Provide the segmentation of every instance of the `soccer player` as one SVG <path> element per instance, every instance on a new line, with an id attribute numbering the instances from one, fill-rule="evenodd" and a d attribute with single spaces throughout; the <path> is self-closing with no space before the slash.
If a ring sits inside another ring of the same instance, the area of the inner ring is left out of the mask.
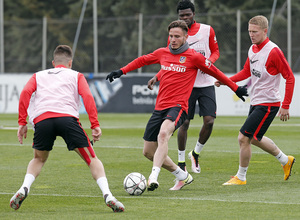
<path id="1" fill-rule="evenodd" d="M 159 174 L 162 167 L 173 173 L 178 181 L 182 182 L 181 187 L 191 183 L 193 179 L 191 175 L 177 166 L 168 155 L 168 142 L 173 133 L 183 122 L 186 119 L 188 110 L 188 102 L 197 74 L 197 70 L 200 69 L 213 76 L 229 86 L 241 99 L 248 94 L 246 87 L 239 87 L 234 83 L 212 64 L 202 55 L 189 48 L 187 41 L 186 43 L 188 28 L 184 21 L 177 20 L 170 23 L 168 27 L 170 43 L 168 47 L 160 48 L 149 54 L 139 57 L 120 69 L 112 72 L 107 77 L 111 82 L 126 73 L 146 65 L 159 63 L 161 67 L 160 71 L 148 82 L 148 88 L 152 89 L 156 81 L 160 81 L 160 85 L 155 107 L 154 111 L 146 127 L 144 135 L 144 148 L 143 152 L 144 156 L 153 162 L 153 166 L 152 171 L 148 179 L 148 191 L 153 191 L 159 186 L 158 179 Z"/>
<path id="2" fill-rule="evenodd" d="M 54 51 L 52 64 L 54 68 L 37 72 L 31 77 L 20 94 L 19 107 L 19 127 L 17 135 L 20 143 L 23 144 L 23 137 L 27 138 L 27 108 L 29 113 L 29 120 L 34 126 L 34 136 L 33 140 L 34 158 L 29 162 L 23 184 L 10 201 L 11 208 L 17 210 L 28 195 L 32 184 L 40 173 L 43 166 L 47 160 L 55 140 L 57 136 L 61 136 L 66 143 L 69 150 L 74 150 L 86 163 L 89 167 L 93 177 L 101 189 L 106 205 L 113 209 L 114 212 L 124 212 L 124 205 L 115 198 L 110 191 L 102 162 L 97 158 L 90 141 L 86 133 L 81 126 L 79 119 L 80 95 L 82 98 L 91 123 L 92 134 L 94 142 L 99 140 L 102 134 L 97 117 L 97 111 L 95 103 L 87 82 L 83 74 L 71 69 L 72 65 L 72 49 L 66 45 L 58 45 Z"/>
<path id="3" fill-rule="evenodd" d="M 242 70 L 230 78 L 235 82 L 241 81 L 250 77 L 252 86 L 250 95 L 251 99 L 251 104 L 248 117 L 240 130 L 238 137 L 240 148 L 240 162 L 237 174 L 222 185 L 242 185 L 246 184 L 246 175 L 251 156 L 251 144 L 255 145 L 275 157 L 282 165 L 284 172 L 284 180 L 288 180 L 291 174 L 292 166 L 296 159 L 292 156 L 288 156 L 281 151 L 272 140 L 264 135 L 278 112 L 279 111 L 280 120 L 285 121 L 289 120 L 289 106 L 292 100 L 295 79 L 291 69 L 280 48 L 267 37 L 268 27 L 268 21 L 266 17 L 259 15 L 250 19 L 248 23 L 248 28 L 249 34 L 252 44 L 248 52 L 248 57 Z M 282 105 L 279 90 L 281 76 L 286 80 L 285 87 L 285 96 Z M 216 84 L 218 87 L 221 83 L 217 81 Z"/>
<path id="4" fill-rule="evenodd" d="M 214 121 L 216 117 L 216 100 L 214 82 L 216 81 L 215 78 L 198 69 L 198 72 L 191 95 L 189 99 L 189 105 L 188 116 L 179 129 L 177 137 L 178 147 L 178 164 L 184 171 L 186 168 L 185 157 L 185 153 L 187 137 L 187 133 L 190 122 L 194 117 L 197 100 L 198 101 L 199 109 L 199 117 L 203 116 L 203 124 L 199 133 L 199 137 L 193 150 L 187 155 L 191 161 L 191 168 L 194 173 L 200 173 L 201 169 L 198 161 L 199 155 L 212 132 Z M 189 0 L 181 0 L 177 6 L 177 11 L 179 19 L 185 21 L 189 28 L 187 41 L 190 47 L 199 53 L 203 54 L 212 64 L 219 58 L 219 49 L 214 30 L 211 26 L 202 23 L 198 23 L 194 20 L 195 12 L 194 4 Z M 176 184 L 173 188 L 176 189 Z"/>

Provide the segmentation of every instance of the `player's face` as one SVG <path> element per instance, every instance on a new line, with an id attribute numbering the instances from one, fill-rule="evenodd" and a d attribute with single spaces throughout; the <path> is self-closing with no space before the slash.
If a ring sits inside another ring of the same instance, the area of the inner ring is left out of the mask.
<path id="1" fill-rule="evenodd" d="M 252 24 L 249 24 L 248 29 L 249 34 L 252 44 L 257 44 L 257 45 L 263 42 L 267 37 L 267 29 L 262 29 L 260 26 Z"/>
<path id="2" fill-rule="evenodd" d="M 177 49 L 185 43 L 187 38 L 187 33 L 184 32 L 181 28 L 177 27 L 173 28 L 172 27 L 169 31 L 169 38 L 170 44 L 172 49 Z"/>
<path id="3" fill-rule="evenodd" d="M 189 28 L 190 28 L 194 21 L 194 17 L 195 13 L 189 8 L 188 9 L 180 10 L 178 12 L 179 20 L 181 20 L 185 21 Z"/>

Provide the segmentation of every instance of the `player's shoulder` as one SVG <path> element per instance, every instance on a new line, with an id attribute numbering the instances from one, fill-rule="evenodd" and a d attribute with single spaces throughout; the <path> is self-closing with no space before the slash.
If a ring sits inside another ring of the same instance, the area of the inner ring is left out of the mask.
<path id="1" fill-rule="evenodd" d="M 211 25 L 203 23 L 199 23 L 200 25 L 199 26 L 210 28 L 211 28 Z"/>
<path id="2" fill-rule="evenodd" d="M 159 48 L 153 51 L 152 54 L 159 55 L 163 54 L 170 53 L 170 51 L 168 47 L 162 47 L 160 48 Z"/>
<path id="3" fill-rule="evenodd" d="M 199 53 L 192 48 L 189 48 L 186 52 L 193 56 L 195 55 L 199 56 L 197 55 L 201 53 Z"/>
<path id="4" fill-rule="evenodd" d="M 43 75 L 54 74 L 58 74 L 63 72 L 64 75 L 78 75 L 79 73 L 79 72 L 69 68 L 50 68 L 48 69 L 42 70 L 35 73 L 38 76 Z"/>

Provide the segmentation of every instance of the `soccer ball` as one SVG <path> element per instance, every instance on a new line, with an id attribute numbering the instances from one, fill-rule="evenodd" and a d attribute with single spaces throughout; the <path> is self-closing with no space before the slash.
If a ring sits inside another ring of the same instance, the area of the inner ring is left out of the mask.
<path id="1" fill-rule="evenodd" d="M 136 172 L 135 172 L 128 174 L 125 178 L 123 184 L 125 191 L 131 195 L 137 196 L 140 195 L 146 190 L 147 184 L 146 178 L 140 173 Z"/>

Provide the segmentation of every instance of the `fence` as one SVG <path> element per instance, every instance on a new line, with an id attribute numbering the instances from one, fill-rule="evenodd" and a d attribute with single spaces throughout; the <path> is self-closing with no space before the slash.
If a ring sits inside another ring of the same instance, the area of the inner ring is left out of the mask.
<path id="1" fill-rule="evenodd" d="M 4 44 L 0 44 L 0 48 L 4 47 L 2 72 L 7 73 L 32 73 L 42 69 L 51 67 L 52 53 L 54 48 L 59 44 L 64 44 L 73 45 L 76 30 L 78 23 L 78 19 L 45 19 L 40 19 L 4 21 Z M 168 24 L 173 20 L 177 19 L 177 15 L 139 15 L 123 17 L 97 18 L 97 30 L 98 51 L 97 68 L 99 73 L 106 72 L 122 67 L 140 54 L 145 54 L 151 52 L 156 48 L 166 46 L 168 34 L 167 29 Z M 196 22 L 211 24 L 216 33 L 220 51 L 220 57 L 215 64 L 224 72 L 229 73 L 233 73 L 241 69 L 247 57 L 247 53 L 248 49 L 251 44 L 248 34 L 248 20 L 255 15 L 262 14 L 269 18 L 272 10 L 255 10 L 251 11 L 243 11 L 226 13 L 206 14 L 196 14 Z M 288 27 L 287 14 L 286 10 L 277 10 L 274 19 L 270 39 L 278 45 L 287 57 L 290 54 L 289 58 L 291 66 L 294 72 L 300 72 L 300 43 L 298 39 L 300 34 L 300 12 L 292 8 L 291 12 L 292 30 L 288 32 Z M 84 73 L 93 73 L 95 69 L 94 65 L 93 40 L 93 18 L 84 18 L 83 20 L 73 64 L 73 68 Z M 156 72 L 160 67 L 155 65 L 143 67 L 142 72 Z M 289 35 L 291 40 L 287 39 Z M 290 49 L 287 47 L 291 45 Z"/>

